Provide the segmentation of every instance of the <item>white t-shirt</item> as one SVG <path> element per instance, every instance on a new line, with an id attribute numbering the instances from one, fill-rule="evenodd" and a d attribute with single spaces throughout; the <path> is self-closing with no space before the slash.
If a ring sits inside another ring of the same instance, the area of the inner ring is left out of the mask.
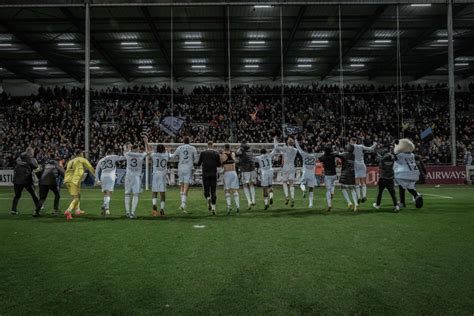
<path id="1" fill-rule="evenodd" d="M 296 156 L 298 152 L 296 148 L 287 146 L 283 147 L 278 147 L 276 148 L 277 152 L 281 152 L 283 157 L 283 170 L 291 170 L 295 168 L 295 162 Z"/>
<path id="2" fill-rule="evenodd" d="M 132 176 L 139 176 L 142 174 L 143 162 L 144 158 L 146 157 L 147 153 L 134 152 L 130 151 L 126 153 L 125 154 L 125 155 L 127 162 L 126 174 Z"/>
<path id="3" fill-rule="evenodd" d="M 97 175 L 101 174 L 101 178 L 104 175 L 110 176 L 111 175 L 115 175 L 116 171 L 116 163 L 119 161 L 123 161 L 126 159 L 124 156 L 112 155 L 108 155 L 99 160 L 98 164 L 97 162 L 96 170 L 95 174 Z"/>
<path id="4" fill-rule="evenodd" d="M 178 166 L 179 169 L 193 169 L 194 164 L 198 162 L 198 157 L 196 148 L 193 146 L 188 144 L 184 144 L 184 145 L 179 146 L 176 150 L 172 155 L 172 157 L 177 156 L 179 157 L 179 161 Z"/>
<path id="5" fill-rule="evenodd" d="M 168 167 L 168 162 L 170 158 L 170 154 L 166 152 L 164 153 L 156 153 L 156 152 L 151 154 L 151 156 L 153 167 L 153 173 L 156 173 L 166 171 Z"/>

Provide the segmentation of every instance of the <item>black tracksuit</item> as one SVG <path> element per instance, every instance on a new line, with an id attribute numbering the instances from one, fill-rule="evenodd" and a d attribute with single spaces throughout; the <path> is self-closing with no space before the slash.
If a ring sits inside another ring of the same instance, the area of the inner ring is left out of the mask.
<path id="1" fill-rule="evenodd" d="M 43 167 L 40 177 L 39 183 L 40 199 L 35 212 L 38 214 L 45 201 L 50 190 L 54 193 L 55 197 L 54 202 L 54 209 L 56 212 L 59 208 L 60 193 L 58 189 L 57 182 L 57 178 L 60 176 L 64 176 L 64 169 L 60 166 L 56 160 L 49 160 Z"/>
<path id="2" fill-rule="evenodd" d="M 354 159 L 354 154 L 351 152 L 342 152 L 344 153 L 335 154 L 336 157 L 341 159 L 342 161 L 341 175 L 339 181 L 342 185 L 350 186 L 354 186 L 355 184 L 355 180 Z"/>
<path id="3" fill-rule="evenodd" d="M 253 158 L 248 146 L 243 146 L 238 149 L 238 150 L 236 154 L 239 160 L 238 166 L 241 172 L 251 172 L 255 170 L 255 162 Z"/>
<path id="4" fill-rule="evenodd" d="M 13 182 L 15 195 L 13 201 L 11 210 L 12 214 L 17 212 L 17 206 L 22 193 L 23 189 L 26 189 L 30 194 L 36 207 L 39 201 L 34 189 L 33 178 L 33 172 L 38 166 L 37 160 L 30 156 L 26 153 L 22 153 L 16 161 L 16 164 L 14 170 Z"/>
<path id="5" fill-rule="evenodd" d="M 202 164 L 202 178 L 204 191 L 204 195 L 206 199 L 211 197 L 211 203 L 215 205 L 216 203 L 217 174 L 217 167 L 221 166 L 220 157 L 218 153 L 214 150 L 209 149 L 202 152 L 201 153 L 197 164 L 198 166 Z"/>
<path id="6" fill-rule="evenodd" d="M 387 155 L 377 157 L 377 161 L 379 162 L 379 170 L 378 193 L 376 203 L 378 205 L 380 205 L 383 192 L 386 187 L 389 192 L 392 199 L 393 205 L 396 207 L 397 203 L 394 186 L 394 172 L 393 168 L 394 162 L 394 157 L 390 154 L 385 154 Z"/>

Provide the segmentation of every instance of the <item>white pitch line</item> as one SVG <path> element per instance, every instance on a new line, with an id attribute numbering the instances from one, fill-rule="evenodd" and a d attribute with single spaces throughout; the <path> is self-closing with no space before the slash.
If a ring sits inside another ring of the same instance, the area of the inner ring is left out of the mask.
<path id="1" fill-rule="evenodd" d="M 453 199 L 453 197 L 449 196 L 438 195 L 434 194 L 430 194 L 422 193 L 423 196 L 429 196 L 436 197 L 444 199 Z"/>

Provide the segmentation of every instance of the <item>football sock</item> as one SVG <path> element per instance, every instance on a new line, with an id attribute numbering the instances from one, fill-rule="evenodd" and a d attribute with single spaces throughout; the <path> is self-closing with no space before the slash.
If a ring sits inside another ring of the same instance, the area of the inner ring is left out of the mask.
<path id="1" fill-rule="evenodd" d="M 264 197 L 264 204 L 267 205 L 268 205 L 268 197 Z"/>
<path id="2" fill-rule="evenodd" d="M 226 203 L 228 208 L 232 207 L 231 206 L 231 197 L 230 193 L 226 192 L 228 193 L 225 193 Z"/>
<path id="3" fill-rule="evenodd" d="M 77 199 L 77 203 L 75 209 L 76 212 L 80 211 L 80 201 L 81 200 Z"/>
<path id="4" fill-rule="evenodd" d="M 110 202 L 111 198 L 110 196 L 106 196 L 105 198 L 104 196 L 104 205 L 105 209 L 109 209 Z"/>
<path id="5" fill-rule="evenodd" d="M 133 195 L 132 202 L 132 213 L 134 214 L 136 210 L 138 203 L 139 199 L 138 195 Z"/>
<path id="6" fill-rule="evenodd" d="M 269 198 L 272 199 L 273 199 L 273 191 L 269 192 Z"/>
<path id="7" fill-rule="evenodd" d="M 358 204 L 358 196 L 356 191 L 355 190 L 351 190 L 352 197 L 354 201 L 354 205 L 357 206 Z"/>
<path id="8" fill-rule="evenodd" d="M 362 197 L 365 198 L 366 198 L 367 194 L 367 188 L 366 184 L 363 184 L 362 187 Z"/>
<path id="9" fill-rule="evenodd" d="M 350 199 L 349 195 L 346 189 L 342 189 L 342 193 L 345 199 L 348 204 L 352 204 L 351 200 Z"/>
<path id="10" fill-rule="evenodd" d="M 211 208 L 214 212 L 216 209 L 216 205 L 215 204 L 211 204 Z"/>
<path id="11" fill-rule="evenodd" d="M 332 206 L 331 197 L 331 191 L 330 189 L 326 191 L 326 195 L 327 203 L 328 207 L 331 207 Z"/>
<path id="12" fill-rule="evenodd" d="M 156 206 L 157 202 L 157 198 L 152 198 L 152 205 L 155 206 Z"/>
<path id="13" fill-rule="evenodd" d="M 251 185 L 253 186 L 250 186 L 250 190 L 251 194 L 252 203 L 255 203 L 255 197 L 256 193 L 255 190 L 255 186 Z"/>
<path id="14" fill-rule="evenodd" d="M 164 210 L 165 208 L 165 201 L 161 201 L 160 204 L 160 209 Z"/>
<path id="15" fill-rule="evenodd" d="M 313 193 L 315 192 L 309 192 L 309 204 L 311 208 L 313 205 Z"/>
<path id="16" fill-rule="evenodd" d="M 283 189 L 285 198 L 288 199 L 288 184 L 285 182 L 283 182 Z"/>
<path id="17" fill-rule="evenodd" d="M 243 187 L 245 188 L 243 188 L 245 196 L 248 202 L 248 204 L 252 203 L 250 192 L 249 188 L 245 186 Z"/>
<path id="18" fill-rule="evenodd" d="M 295 189 L 293 185 L 290 185 L 290 189 L 289 187 L 290 191 L 291 199 L 294 200 L 295 196 Z"/>
<path id="19" fill-rule="evenodd" d="M 184 192 L 182 192 L 181 195 L 181 205 L 183 208 L 186 204 L 186 196 Z"/>
<path id="20" fill-rule="evenodd" d="M 361 189 L 360 185 L 356 185 L 355 190 L 358 198 L 361 198 Z"/>
<path id="21" fill-rule="evenodd" d="M 130 213 L 130 195 L 125 195 L 125 207 L 126 213 Z"/>
<path id="22" fill-rule="evenodd" d="M 238 192 L 234 192 L 233 197 L 234 195 L 234 201 L 236 205 L 237 208 L 240 208 L 239 194 Z"/>

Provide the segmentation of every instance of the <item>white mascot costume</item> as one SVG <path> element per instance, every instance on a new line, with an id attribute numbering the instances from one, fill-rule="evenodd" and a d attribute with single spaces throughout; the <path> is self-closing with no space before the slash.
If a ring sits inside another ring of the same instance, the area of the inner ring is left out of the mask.
<path id="1" fill-rule="evenodd" d="M 415 185 L 420 176 L 420 171 L 416 163 L 414 152 L 415 148 L 414 144 L 408 139 L 400 139 L 395 144 L 394 150 L 395 158 L 394 169 L 395 183 L 399 186 L 400 202 L 400 207 L 406 207 L 405 200 L 405 193 L 406 189 L 414 198 L 416 208 L 421 208 L 423 205 L 423 197 L 416 190 Z"/>

